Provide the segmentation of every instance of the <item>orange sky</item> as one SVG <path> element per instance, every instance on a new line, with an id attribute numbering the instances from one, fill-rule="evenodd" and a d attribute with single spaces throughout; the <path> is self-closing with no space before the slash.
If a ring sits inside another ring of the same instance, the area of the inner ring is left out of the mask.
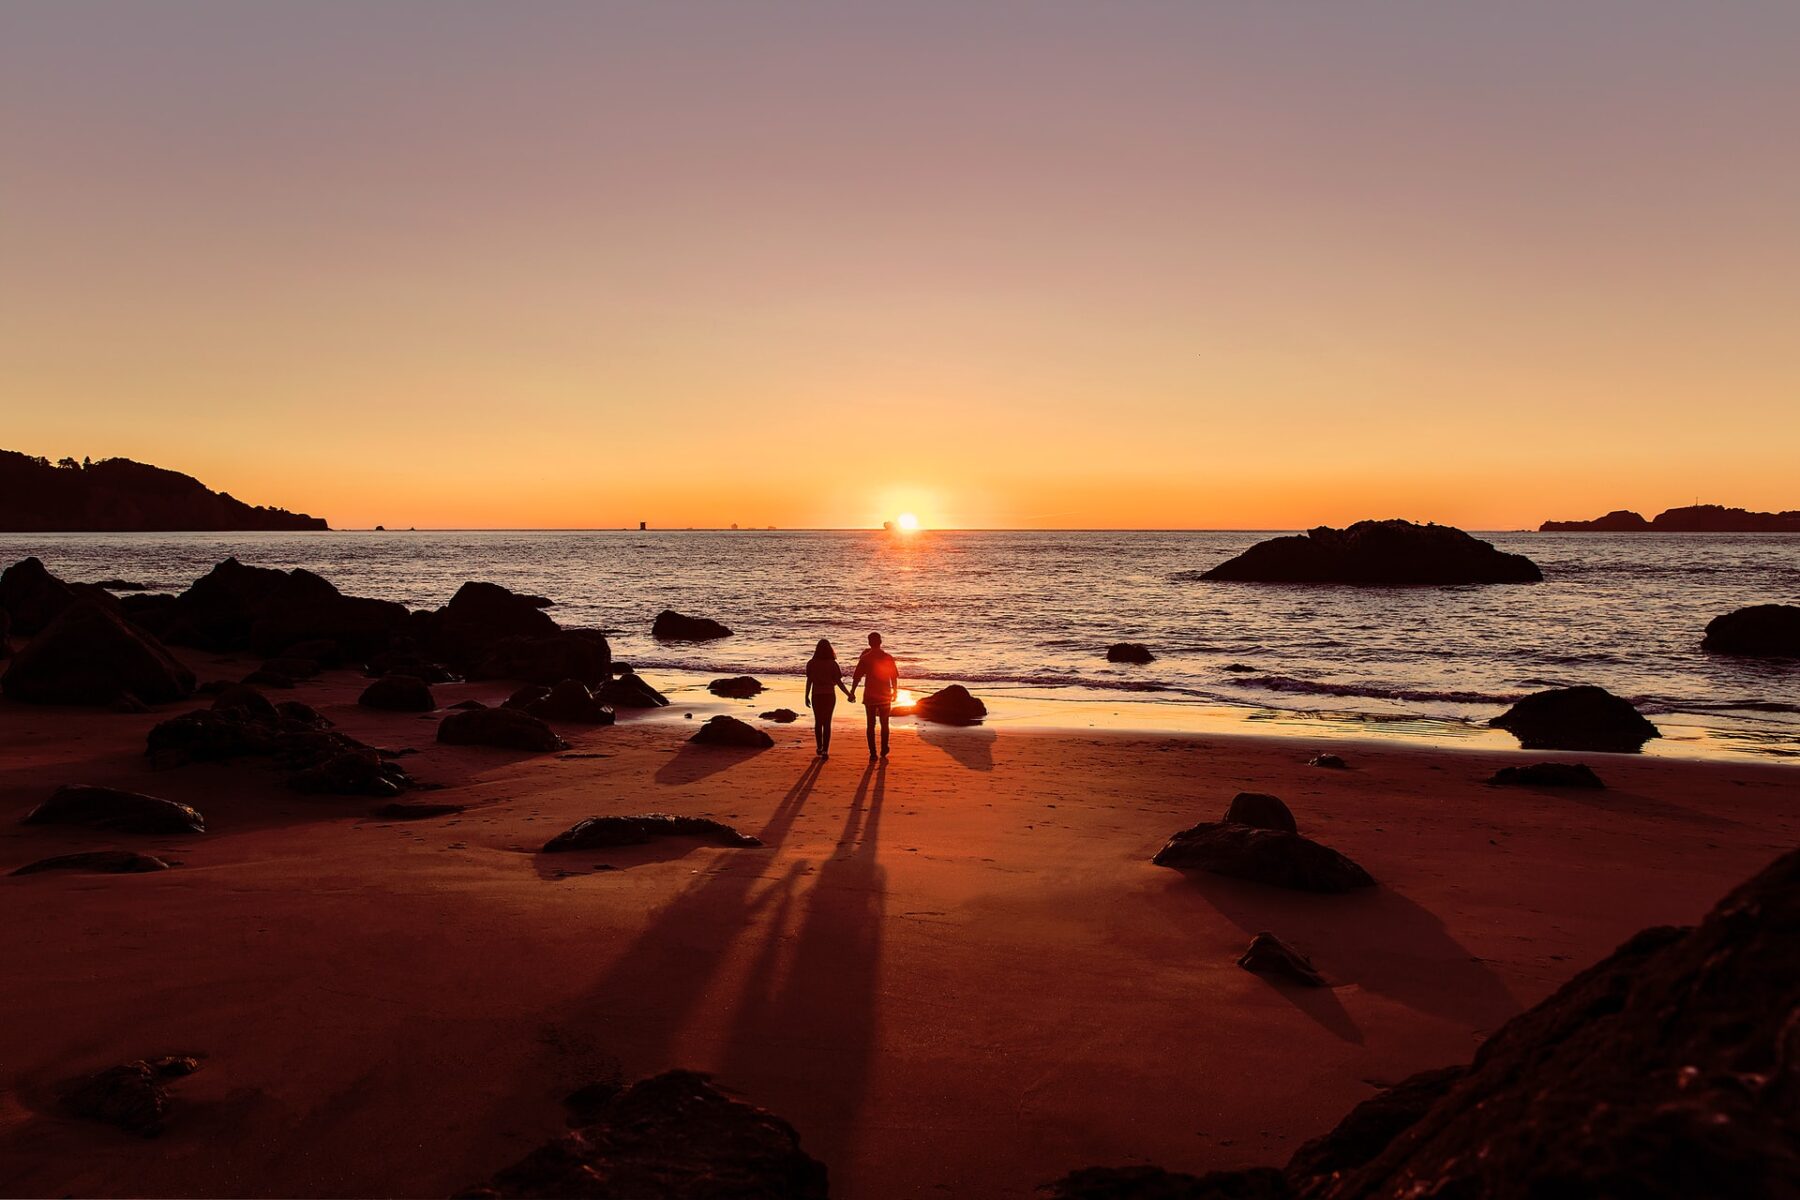
<path id="1" fill-rule="evenodd" d="M 70 1 L 0 9 L 0 409 L 0 446 L 49 455 L 124 455 L 187 471 L 246 500 L 306 509 L 343 526 L 872 525 L 904 509 L 937 526 L 1295 527 L 1399 514 L 1489 529 L 1705 500 L 1761 508 L 1800 508 L 1800 155 L 1800 6 L 1630 3 L 1468 5 L 938 4 L 257 5 Z"/>

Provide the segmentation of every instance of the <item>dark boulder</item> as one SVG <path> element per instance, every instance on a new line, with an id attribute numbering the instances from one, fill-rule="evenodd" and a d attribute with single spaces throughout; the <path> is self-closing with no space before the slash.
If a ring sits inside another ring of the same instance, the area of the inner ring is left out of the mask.
<path id="1" fill-rule="evenodd" d="M 215 711 L 238 710 L 261 723 L 274 724 L 281 716 L 276 705 L 257 689 L 247 684 L 227 684 L 215 693 L 211 708 Z"/>
<path id="2" fill-rule="evenodd" d="M 570 679 L 578 680 L 590 687 L 602 686 L 610 680 L 612 670 L 610 646 L 605 636 L 595 630 L 561 630 L 540 636 L 511 636 L 493 643 L 477 661 L 472 672 L 476 678 L 516 679 L 547 685 Z"/>
<path id="3" fill-rule="evenodd" d="M 826 1200 L 826 1167 L 801 1150 L 799 1136 L 790 1124 L 767 1112 L 725 1095 L 699 1073 L 677 1070 L 646 1079 L 613 1093 L 598 1088 L 579 1116 L 585 1124 L 546 1143 L 463 1196 L 492 1197 L 580 1196 L 640 1200 Z"/>
<path id="4" fill-rule="evenodd" d="M 1792 1197 L 1800 1194 L 1800 1072 L 1795 1042 L 1800 1017 L 1800 851 L 1790 852 L 1724 898 L 1698 927 L 1645 929 L 1529 1011 L 1511 1019 L 1483 1043 L 1469 1069 L 1445 1081 L 1420 1086 L 1428 1102 L 1419 1113 L 1399 1112 L 1385 1126 L 1397 1126 L 1373 1154 L 1362 1144 L 1350 1156 L 1330 1152 L 1361 1109 L 1324 1139 L 1301 1148 L 1288 1174 L 1302 1195 L 1330 1200 L 1416 1195 L 1451 1197 Z"/>
<path id="5" fill-rule="evenodd" d="M 764 712 L 759 715 L 760 719 L 771 722 L 785 724 L 792 723 L 798 720 L 799 714 L 793 710 L 784 707 Z"/>
<path id="6" fill-rule="evenodd" d="M 437 633 L 440 638 L 461 647 L 489 647 L 504 639 L 515 637 L 535 638 L 554 637 L 560 628 L 530 597 L 519 595 L 500 585 L 487 582 L 471 581 L 463 584 L 445 607 L 438 612 Z"/>
<path id="7" fill-rule="evenodd" d="M 658 814 L 630 816 L 604 816 L 585 819 L 546 843 L 542 850 L 547 853 L 600 849 L 643 844 L 661 837 L 683 837 L 696 838 L 735 848 L 758 847 L 764 845 L 759 839 L 741 834 L 729 825 L 707 818 Z"/>
<path id="8" fill-rule="evenodd" d="M 198 1060 L 189 1056 L 170 1056 L 149 1061 L 141 1060 L 108 1068 L 80 1081 L 65 1094 L 62 1104 L 71 1115 L 108 1124 L 149 1137 L 158 1131 L 168 1111 L 171 1096 L 163 1085 L 170 1080 L 190 1074 L 198 1068 Z"/>
<path id="9" fill-rule="evenodd" d="M 1257 543 L 1243 553 L 1203 573 L 1203 580 L 1389 586 L 1541 582 L 1540 569 L 1525 556 L 1507 553 L 1456 528 L 1433 524 L 1421 525 L 1401 520 L 1361 521 L 1343 530 L 1320 526 L 1303 535 L 1284 536 Z"/>
<path id="10" fill-rule="evenodd" d="M 389 675 L 404 675 L 419 679 L 428 684 L 460 683 L 462 676 L 420 649 L 409 638 L 398 638 L 389 649 L 370 657 L 366 663 L 365 674 L 373 679 Z"/>
<path id="11" fill-rule="evenodd" d="M 1800 657 L 1800 605 L 1764 604 L 1739 609 L 1713 619 L 1706 628 L 1701 650 L 1709 653 L 1761 657 Z"/>
<path id="12" fill-rule="evenodd" d="M 308 794 L 348 795 L 384 798 L 398 795 L 411 786 L 412 780 L 402 768 L 383 759 L 379 752 L 369 747 L 359 746 L 340 750 L 292 774 L 286 782 L 291 789 Z"/>
<path id="13" fill-rule="evenodd" d="M 1313 987 L 1325 987 L 1325 981 L 1307 957 L 1275 935 L 1266 931 L 1257 933 L 1244 953 L 1237 961 L 1239 966 L 1254 973 L 1272 976 L 1304 986 Z"/>
<path id="14" fill-rule="evenodd" d="M 917 701 L 912 710 L 917 717 L 940 724 L 966 725 L 979 722 L 987 716 L 987 706 L 960 684 L 952 684 Z"/>
<path id="15" fill-rule="evenodd" d="M 1503 767 L 1487 781 L 1494 785 L 1528 786 L 1533 787 L 1602 789 L 1605 785 L 1598 775 L 1586 765 L 1555 762 L 1544 762 L 1530 765 Z"/>
<path id="16" fill-rule="evenodd" d="M 1109 645 L 1106 654 L 1106 661 L 1115 663 L 1143 665 L 1154 661 L 1155 656 L 1145 644 L 1122 642 Z"/>
<path id="17" fill-rule="evenodd" d="M 1082 1168 L 1036 1190 L 1042 1200 L 1291 1200 L 1294 1194 L 1282 1172 L 1268 1168 L 1209 1172 L 1202 1176 L 1141 1166 Z"/>
<path id="18" fill-rule="evenodd" d="M 157 857 L 124 850 L 103 850 L 67 854 L 39 860 L 16 869 L 10 873 L 17 876 L 53 871 L 75 871 L 89 873 L 143 873 L 169 869 L 170 863 Z"/>
<path id="19" fill-rule="evenodd" d="M 1525 749 L 1615 752 L 1638 752 L 1646 741 L 1659 737 L 1661 733 L 1627 701 L 1597 686 L 1580 686 L 1537 692 L 1518 701 L 1505 713 L 1490 720 L 1489 725 L 1511 731 Z"/>
<path id="20" fill-rule="evenodd" d="M 28 704 L 105 705 L 127 698 L 149 705 L 178 700 L 193 694 L 195 677 L 151 635 L 127 623 L 116 611 L 83 597 L 65 608 L 41 633 L 19 651 L 0 682 L 0 690 L 8 697 Z"/>
<path id="21" fill-rule="evenodd" d="M 274 705 L 278 719 L 309 729 L 322 730 L 331 728 L 333 723 L 311 706 L 299 701 L 286 700 Z"/>
<path id="22" fill-rule="evenodd" d="M 1207 822 L 1178 833 L 1153 857 L 1154 864 L 1180 869 L 1192 868 L 1291 889 L 1316 892 L 1342 892 L 1375 884 L 1365 869 L 1337 851 L 1295 833 L 1258 828 L 1230 822 Z"/>
<path id="23" fill-rule="evenodd" d="M 407 613 L 403 605 L 387 601 L 346 596 L 324 578 L 300 568 L 289 571 L 245 565 L 229 557 L 165 606 L 133 616 L 169 642 L 222 652 L 252 650 L 265 655 L 281 655 L 297 643 L 326 640 L 341 648 L 344 654 L 360 658 L 379 652 L 406 625 Z"/>
<path id="24" fill-rule="evenodd" d="M 1258 828 L 1297 833 L 1297 824 L 1289 808 L 1276 796 L 1261 793 L 1239 792 L 1229 804 L 1222 820 Z"/>
<path id="25" fill-rule="evenodd" d="M 652 634 L 655 639 L 669 641 L 702 641 L 719 639 L 732 635 L 732 630 L 718 621 L 689 616 L 665 609 L 653 621 Z"/>
<path id="26" fill-rule="evenodd" d="M 693 744 L 763 749 L 771 747 L 775 744 L 768 734 L 734 717 L 720 715 L 710 718 L 689 740 Z"/>
<path id="27" fill-rule="evenodd" d="M 501 707 L 450 712 L 438 725 L 437 740 L 441 743 L 455 745 L 478 745 L 535 752 L 548 752 L 568 749 L 568 744 L 555 734 L 542 720 L 523 711 Z"/>
<path id="28" fill-rule="evenodd" d="M 10 615 L 12 633 L 22 636 L 34 634 L 46 627 L 77 598 L 76 588 L 50 573 L 37 557 L 27 557 L 0 572 L 0 608 Z"/>
<path id="29" fill-rule="evenodd" d="M 263 757 L 276 767 L 289 772 L 288 785 L 304 792 L 388 797 L 413 784 L 408 775 L 379 752 L 357 740 L 327 728 L 328 723 L 305 705 L 270 705 L 250 688 L 223 693 L 212 709 L 190 712 L 155 725 L 147 736 L 147 753 L 156 764 L 165 767 Z"/>
<path id="30" fill-rule="evenodd" d="M 602 704 L 582 681 L 573 678 L 560 681 L 529 706 L 527 711 L 542 719 L 594 725 L 609 725 L 614 723 L 615 717 L 612 709 Z"/>
<path id="31" fill-rule="evenodd" d="M 429 685 L 418 679 L 400 674 L 379 679 L 367 686 L 357 700 L 359 706 L 374 709 L 405 712 L 431 712 L 437 707 Z"/>
<path id="32" fill-rule="evenodd" d="M 753 698 L 765 690 L 764 685 L 749 675 L 714 680 L 708 684 L 708 690 L 713 694 L 722 698 L 741 699 Z"/>
<path id="33" fill-rule="evenodd" d="M 616 710 L 622 708 L 645 708 L 666 706 L 669 702 L 666 697 L 634 673 L 628 671 L 618 677 L 602 684 L 595 694 L 600 703 Z"/>
<path id="34" fill-rule="evenodd" d="M 26 824 L 78 824 L 131 833 L 156 835 L 205 833 L 204 819 L 198 811 L 184 804 L 130 791 L 89 785 L 67 785 L 57 789 L 49 799 L 32 810 L 22 821 Z"/>
<path id="35" fill-rule="evenodd" d="M 1458 1066 L 1421 1071 L 1355 1106 L 1332 1130 L 1303 1144 L 1290 1159 L 1286 1170 L 1291 1178 L 1308 1183 L 1329 1181 L 1333 1175 L 1361 1167 L 1382 1153 L 1396 1138 L 1420 1119 L 1466 1072 L 1466 1067 Z"/>
<path id="36" fill-rule="evenodd" d="M 1341 757 L 1334 754 L 1320 754 L 1309 760 L 1309 765 L 1324 769 L 1343 770 L 1348 769 L 1348 763 Z"/>

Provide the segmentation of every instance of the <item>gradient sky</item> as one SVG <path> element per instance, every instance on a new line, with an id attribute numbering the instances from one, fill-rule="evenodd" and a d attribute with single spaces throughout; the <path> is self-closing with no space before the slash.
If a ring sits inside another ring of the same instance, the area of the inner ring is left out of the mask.
<path id="1" fill-rule="evenodd" d="M 128 456 L 187 471 L 248 501 L 304 508 L 343 526 L 871 525 L 906 508 L 937 525 L 1281 528 L 1397 515 L 1488 528 L 1703 501 L 1800 508 L 1800 4 L 1621 1 L 891 3 L 187 3 L 0 2 L 0 446 L 46 455 Z"/>

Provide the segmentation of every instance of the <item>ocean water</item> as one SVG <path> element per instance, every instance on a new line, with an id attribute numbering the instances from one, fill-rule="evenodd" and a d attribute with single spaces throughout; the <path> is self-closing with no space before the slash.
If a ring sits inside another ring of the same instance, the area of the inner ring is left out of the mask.
<path id="1" fill-rule="evenodd" d="M 1800 602 L 1800 537 L 1776 535 L 1483 534 L 1499 547 L 1531 556 L 1546 573 L 1542 585 L 1377 589 L 1202 582 L 1197 574 L 1270 534 L 1253 532 L 654 532 L 599 531 L 237 534 L 0 534 L 0 564 L 31 553 L 72 581 L 118 576 L 177 591 L 228 554 L 257 565 L 310 568 L 348 591 L 434 608 L 471 578 L 553 597 L 562 624 L 607 628 L 618 657 L 650 672 L 749 673 L 769 680 L 796 676 L 817 638 L 830 637 L 847 663 L 877 629 L 917 690 L 960 681 L 988 698 L 995 711 L 1055 712 L 1058 704 L 1105 708 L 1138 727 L 1189 727 L 1196 712 L 1381 735 L 1470 736 L 1514 698 L 1545 687 L 1595 682 L 1631 699 L 1674 737 L 1653 749 L 1800 757 L 1800 665 L 1702 655 L 1698 642 L 1710 618 L 1750 603 Z M 735 636 L 703 645 L 662 645 L 647 636 L 652 616 L 665 606 L 726 621 Z M 1143 667 L 1108 665 L 1104 647 L 1122 639 L 1148 643 L 1158 660 Z"/>

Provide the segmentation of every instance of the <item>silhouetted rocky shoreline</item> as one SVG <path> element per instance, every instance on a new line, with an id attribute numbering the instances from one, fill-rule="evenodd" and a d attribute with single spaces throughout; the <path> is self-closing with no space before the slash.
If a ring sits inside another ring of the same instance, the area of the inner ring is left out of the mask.
<path id="1" fill-rule="evenodd" d="M 1714 505 L 1696 505 L 1666 510 L 1649 521 L 1633 510 L 1615 510 L 1593 520 L 1545 521 L 1539 528 L 1539 532 L 1644 532 L 1697 533 L 1800 532 L 1800 509 L 1778 512 L 1760 512 Z"/>
<path id="2" fill-rule="evenodd" d="M 65 458 L 59 462 L 0 449 L 0 532 L 322 531 L 330 528 L 324 519 L 279 508 L 248 505 L 226 493 L 214 492 L 189 475 L 123 458 L 96 461 Z"/>

